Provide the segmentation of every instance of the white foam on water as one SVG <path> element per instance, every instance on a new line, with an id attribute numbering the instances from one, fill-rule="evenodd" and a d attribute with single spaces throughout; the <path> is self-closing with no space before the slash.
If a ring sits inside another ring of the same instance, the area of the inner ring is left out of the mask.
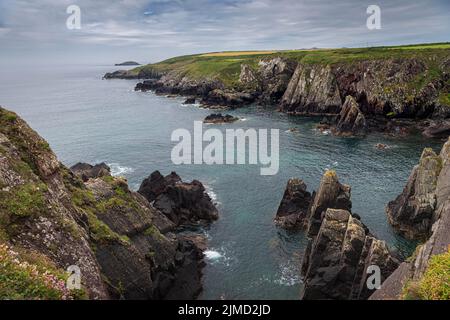
<path id="1" fill-rule="evenodd" d="M 278 278 L 274 280 L 274 283 L 285 286 L 293 286 L 298 284 L 301 283 L 300 275 L 300 271 L 299 271 L 297 266 L 291 261 L 288 261 L 290 262 L 280 264 L 280 273 Z"/>
<path id="2" fill-rule="evenodd" d="M 120 164 L 116 163 L 108 163 L 107 165 L 110 167 L 112 176 L 122 176 L 122 175 L 134 172 L 134 169 L 130 167 L 122 166 Z"/>
<path id="3" fill-rule="evenodd" d="M 217 264 L 221 264 L 228 267 L 229 266 L 234 262 L 237 260 L 231 256 L 230 251 L 223 246 L 217 249 L 213 248 L 211 248 L 205 251 L 204 252 L 205 257 L 212 265 Z"/>
<path id="4" fill-rule="evenodd" d="M 223 257 L 224 256 L 217 251 L 211 250 L 207 250 L 203 253 L 205 254 L 205 258 L 209 260 L 217 260 Z"/>
<path id="5" fill-rule="evenodd" d="M 207 185 L 204 185 L 206 190 L 206 192 L 209 196 L 214 204 L 217 205 L 222 204 L 218 201 L 218 197 L 217 195 L 214 191 L 211 186 Z"/>

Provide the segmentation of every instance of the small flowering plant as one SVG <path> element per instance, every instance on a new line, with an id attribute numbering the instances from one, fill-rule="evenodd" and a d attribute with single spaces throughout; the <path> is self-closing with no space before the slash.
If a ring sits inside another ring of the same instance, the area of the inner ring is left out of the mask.
<path id="1" fill-rule="evenodd" d="M 5 244 L 0 244 L 0 300 L 12 299 L 17 300 L 69 300 L 73 299 L 72 292 L 66 288 L 66 281 L 67 275 L 47 266 L 29 263 L 23 259 L 19 253 Z"/>

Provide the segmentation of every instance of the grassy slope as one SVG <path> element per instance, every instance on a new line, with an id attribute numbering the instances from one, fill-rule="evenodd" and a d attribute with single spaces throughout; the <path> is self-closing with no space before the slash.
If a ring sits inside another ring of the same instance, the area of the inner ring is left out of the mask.
<path id="1" fill-rule="evenodd" d="M 255 67 L 260 59 L 280 56 L 290 58 L 305 64 L 322 64 L 351 63 L 357 61 L 366 60 L 396 58 L 414 58 L 423 59 L 427 64 L 430 71 L 425 79 L 417 79 L 417 86 L 420 87 L 426 83 L 432 78 L 439 75 L 438 64 L 443 58 L 450 56 L 450 43 L 437 43 L 435 44 L 423 44 L 403 46 L 360 48 L 324 49 L 309 50 L 263 51 L 223 52 L 175 57 L 158 63 L 146 65 L 133 69 L 133 71 L 138 72 L 144 69 L 151 69 L 163 72 L 169 72 L 173 71 L 178 73 L 187 75 L 193 79 L 216 79 L 221 81 L 226 85 L 232 87 L 237 84 L 239 77 L 241 64 L 245 63 Z M 446 102 L 450 98 L 444 93 L 441 99 L 442 102 Z"/>

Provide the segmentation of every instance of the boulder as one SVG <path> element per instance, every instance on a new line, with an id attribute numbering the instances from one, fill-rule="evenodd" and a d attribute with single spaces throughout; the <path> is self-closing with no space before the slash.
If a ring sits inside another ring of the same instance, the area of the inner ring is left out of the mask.
<path id="1" fill-rule="evenodd" d="M 422 133 L 425 137 L 430 138 L 447 138 L 450 134 L 450 119 L 446 119 L 448 120 L 444 120 L 432 121 L 429 125 Z"/>
<path id="2" fill-rule="evenodd" d="M 302 264 L 302 275 L 304 279 L 304 286 L 301 292 L 301 298 L 305 300 L 331 299 L 335 300 L 368 299 L 375 289 L 370 290 L 366 284 L 368 275 L 367 271 L 369 266 L 375 265 L 379 267 L 381 272 L 381 281 L 387 278 L 398 266 L 398 260 L 391 255 L 384 241 L 379 240 L 372 236 L 365 225 L 348 211 L 340 209 L 328 209 L 321 224 L 319 231 L 309 242 Z"/>
<path id="3" fill-rule="evenodd" d="M 227 123 L 231 123 L 239 120 L 239 118 L 228 115 L 230 114 L 223 115 L 220 113 L 216 114 L 211 114 L 206 117 L 205 118 L 203 122 L 205 123 L 216 124 Z"/>
<path id="4" fill-rule="evenodd" d="M 164 178 L 158 171 L 152 173 L 149 177 L 142 182 L 138 192 L 144 196 L 148 201 L 153 202 L 153 206 L 159 210 L 171 220 L 175 225 L 180 226 L 192 224 L 209 223 L 218 219 L 218 212 L 210 197 L 206 192 L 205 188 L 201 182 L 195 180 L 190 183 L 182 182 L 180 177 L 174 172 Z"/>
<path id="5" fill-rule="evenodd" d="M 187 98 L 184 102 L 184 104 L 195 104 L 196 102 L 196 98 L 194 97 L 191 97 Z"/>
<path id="6" fill-rule="evenodd" d="M 287 184 L 282 200 L 280 204 L 274 221 L 277 226 L 287 229 L 293 229 L 301 227 L 304 225 L 304 219 L 307 217 L 308 209 L 311 203 L 312 199 L 311 193 L 307 191 L 307 186 L 301 179 L 290 179 Z"/>
<path id="7" fill-rule="evenodd" d="M 332 129 L 333 134 L 340 136 L 349 136 L 364 135 L 367 127 L 365 117 L 359 108 L 357 103 L 355 99 L 351 96 L 347 96 L 337 120 L 337 123 Z"/>
<path id="8" fill-rule="evenodd" d="M 97 178 L 110 175 L 111 171 L 109 166 L 104 163 L 102 163 L 94 165 L 95 166 L 85 163 L 78 163 L 76 164 L 70 168 L 71 170 L 74 174 L 85 182 L 93 178 Z"/>

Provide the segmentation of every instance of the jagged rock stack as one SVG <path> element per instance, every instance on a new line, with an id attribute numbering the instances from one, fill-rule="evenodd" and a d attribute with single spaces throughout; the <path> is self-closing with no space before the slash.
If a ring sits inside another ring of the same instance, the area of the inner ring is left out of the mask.
<path id="1" fill-rule="evenodd" d="M 364 114 L 360 110 L 356 101 L 352 96 L 347 96 L 340 113 L 337 119 L 337 123 L 332 129 L 333 134 L 340 136 L 351 136 L 364 135 L 366 132 L 366 122 Z"/>
<path id="2" fill-rule="evenodd" d="M 366 299 L 373 293 L 373 289 L 369 289 L 366 285 L 368 267 L 376 264 L 381 270 L 381 282 L 388 277 L 398 266 L 398 261 L 390 253 L 385 242 L 375 238 L 361 221 L 358 215 L 351 213 L 351 187 L 340 183 L 335 171 L 326 171 L 322 179 L 318 191 L 311 196 L 306 190 L 306 186 L 303 181 L 296 179 L 289 180 L 286 190 L 275 220 L 278 225 L 287 228 L 304 226 L 310 239 L 303 257 L 301 271 L 305 283 L 301 293 L 301 299 L 337 299 L 341 300 L 354 299 Z"/>
<path id="3" fill-rule="evenodd" d="M 205 188 L 201 182 L 195 180 L 190 183 L 183 182 L 179 176 L 173 172 L 164 178 L 159 171 L 155 171 L 146 179 L 142 183 L 138 192 L 141 194 L 177 226 L 188 224 L 199 224 L 209 223 L 218 219 L 218 212 L 211 199 L 206 192 Z"/>
<path id="4" fill-rule="evenodd" d="M 302 263 L 302 275 L 305 280 L 301 298 L 306 300 L 327 299 L 347 300 L 352 299 L 368 299 L 374 290 L 369 288 L 366 284 L 368 267 L 374 265 L 380 267 L 382 282 L 398 267 L 398 261 L 392 257 L 384 241 L 379 240 L 372 236 L 366 226 L 356 217 L 352 216 L 348 210 L 327 209 L 318 233 L 309 243 Z"/>
<path id="5" fill-rule="evenodd" d="M 428 238 L 431 232 L 431 227 L 437 218 L 434 214 L 437 204 L 436 194 L 437 184 L 443 163 L 442 157 L 438 155 L 431 149 L 427 148 L 422 153 L 419 164 L 415 166 L 403 191 L 396 199 L 388 204 L 386 211 L 389 221 L 399 233 L 410 239 L 424 239 Z"/>
<path id="6" fill-rule="evenodd" d="M 293 178 L 289 180 L 284 194 L 276 215 L 275 222 L 276 225 L 286 229 L 295 229 L 303 226 L 304 220 L 307 216 L 312 197 L 310 192 L 307 191 L 307 186 L 302 180 Z"/>
<path id="7" fill-rule="evenodd" d="M 403 234 L 416 238 L 422 238 L 426 236 L 427 241 L 422 245 L 418 246 L 413 257 L 402 263 L 399 267 L 383 284 L 381 288 L 372 295 L 370 299 L 434 299 L 445 298 L 445 293 L 441 291 L 443 287 L 447 287 L 447 300 L 448 298 L 448 284 L 450 280 L 448 276 L 450 244 L 450 137 L 438 155 L 429 149 L 424 149 L 419 165 L 415 167 L 402 194 L 394 201 L 388 205 L 387 210 L 389 220 L 397 230 Z M 446 268 L 440 273 L 434 271 L 428 272 L 431 262 L 436 258 L 446 259 Z M 425 291 L 421 291 L 421 283 L 425 276 L 428 282 L 433 282 L 432 287 L 427 286 Z"/>

